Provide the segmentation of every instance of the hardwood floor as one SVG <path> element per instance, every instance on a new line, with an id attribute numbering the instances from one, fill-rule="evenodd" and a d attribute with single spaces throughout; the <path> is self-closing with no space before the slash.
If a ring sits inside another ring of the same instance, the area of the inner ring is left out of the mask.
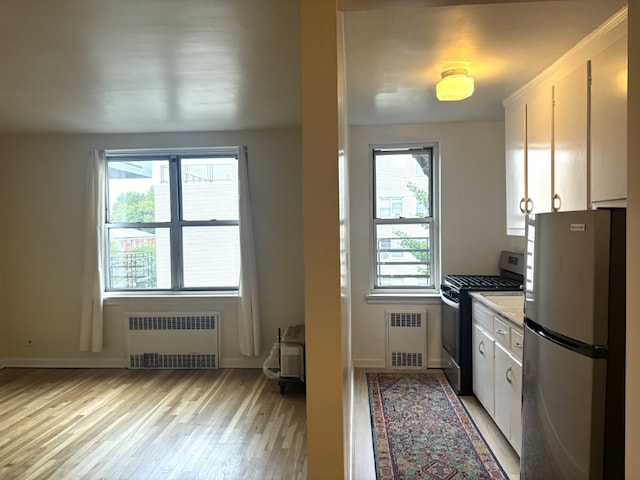
<path id="1" fill-rule="evenodd" d="M 399 370 L 373 369 L 366 369 L 356 368 L 354 376 L 354 432 L 356 448 L 354 454 L 355 480 L 375 480 L 375 466 L 374 462 L 368 396 L 368 388 L 366 380 L 366 372 L 395 372 Z M 511 480 L 519 480 L 519 458 L 495 424 L 484 409 L 474 397 L 460 397 L 497 459 Z"/>
<path id="2" fill-rule="evenodd" d="M 261 370 L 234 369 L 212 370 L 40 369 L 8 369 L 0 369 L 0 479 L 7 480 L 80 479 L 84 480 L 257 479 L 303 479 L 307 478 L 305 394 L 289 387 L 285 395 L 280 395 L 277 383 L 265 377 Z M 356 369 L 354 391 L 354 479 L 359 480 L 375 480 L 366 373 L 374 370 Z M 465 405 L 511 480 L 519 479 L 519 459 L 486 413 L 473 397 L 462 397 Z"/>
<path id="3" fill-rule="evenodd" d="M 306 479 L 306 418 L 304 393 L 290 389 L 282 396 L 276 381 L 265 378 L 261 370 L 129 370 L 107 369 L 10 369 L 0 369 L 0 476 L 3 480 L 70 479 L 261 479 Z"/>

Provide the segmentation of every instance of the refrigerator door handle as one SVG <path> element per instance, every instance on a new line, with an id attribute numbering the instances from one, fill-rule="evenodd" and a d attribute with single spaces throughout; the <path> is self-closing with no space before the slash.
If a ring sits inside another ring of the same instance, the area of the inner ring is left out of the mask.
<path id="1" fill-rule="evenodd" d="M 528 318 L 525 318 L 525 326 L 537 335 L 554 343 L 562 347 L 588 357 L 596 359 L 601 358 L 607 358 L 608 354 L 608 347 L 605 345 L 589 345 L 579 341 L 575 340 L 543 327 L 534 321 Z"/>

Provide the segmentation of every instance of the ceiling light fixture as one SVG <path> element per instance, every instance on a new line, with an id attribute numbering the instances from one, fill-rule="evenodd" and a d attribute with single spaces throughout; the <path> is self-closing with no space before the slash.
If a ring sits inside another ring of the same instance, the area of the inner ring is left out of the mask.
<path id="1" fill-rule="evenodd" d="M 452 68 L 441 72 L 442 80 L 436 84 L 436 95 L 439 101 L 456 101 L 464 99 L 472 95 L 474 91 L 474 79 L 468 75 L 467 69 L 461 68 Z"/>

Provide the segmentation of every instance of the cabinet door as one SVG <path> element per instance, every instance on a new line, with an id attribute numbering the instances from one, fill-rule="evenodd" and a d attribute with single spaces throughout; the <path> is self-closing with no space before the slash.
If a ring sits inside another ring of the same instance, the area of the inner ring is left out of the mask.
<path id="1" fill-rule="evenodd" d="M 588 127 L 587 114 L 588 92 L 588 65 L 586 63 L 571 72 L 556 83 L 554 89 L 554 153 L 553 208 L 560 211 L 581 210 L 587 209 L 587 139 Z"/>
<path id="2" fill-rule="evenodd" d="M 473 390 L 476 396 L 491 416 L 494 415 L 494 340 L 482 329 L 474 323 L 472 332 L 473 344 L 472 366 L 473 376 Z"/>
<path id="3" fill-rule="evenodd" d="M 591 63 L 591 152 L 592 156 L 591 167 L 591 198 L 592 202 L 625 199 L 627 195 L 626 181 L 627 176 L 627 35 L 593 57 Z"/>
<path id="4" fill-rule="evenodd" d="M 527 169 L 527 179 L 528 195 L 533 203 L 532 213 L 551 212 L 551 132 L 552 110 L 551 87 L 541 86 L 532 93 L 531 101 L 527 105 L 527 150 L 528 154 Z"/>
<path id="5" fill-rule="evenodd" d="M 510 440 L 513 447 L 519 456 L 521 455 L 522 437 L 522 365 L 510 357 L 510 362 L 513 374 L 511 377 L 512 381 L 511 386 L 512 403 L 511 408 L 510 435 Z"/>
<path id="6" fill-rule="evenodd" d="M 502 345 L 496 343 L 495 348 L 495 413 L 494 420 L 505 436 L 510 442 L 518 454 L 520 454 L 522 438 L 521 410 L 522 370 L 521 364 L 511 357 Z"/>
<path id="7" fill-rule="evenodd" d="M 524 236 L 525 228 L 525 216 L 520 209 L 520 202 L 525 196 L 524 144 L 525 128 L 525 110 L 523 104 L 512 104 L 505 107 L 505 142 L 506 194 L 507 234 Z"/>

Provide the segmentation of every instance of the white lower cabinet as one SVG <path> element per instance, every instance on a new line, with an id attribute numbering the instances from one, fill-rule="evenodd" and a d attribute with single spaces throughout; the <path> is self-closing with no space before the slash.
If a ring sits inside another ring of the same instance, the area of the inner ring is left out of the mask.
<path id="1" fill-rule="evenodd" d="M 474 299 L 472 303 L 473 389 L 475 395 L 517 453 L 521 455 L 522 435 L 521 405 L 522 399 L 522 358 L 523 336 L 521 327 Z"/>
<path id="2" fill-rule="evenodd" d="M 495 349 L 495 374 L 494 378 L 495 400 L 495 411 L 494 420 L 505 436 L 510 442 L 516 452 L 520 455 L 522 438 L 521 403 L 522 381 L 522 365 L 498 342 Z"/>
<path id="3" fill-rule="evenodd" d="M 473 342 L 473 353 L 472 357 L 473 371 L 473 389 L 475 395 L 490 415 L 494 416 L 494 388 L 493 381 L 489 382 L 488 379 L 493 379 L 494 375 L 494 340 L 487 332 L 478 325 L 474 323 L 472 332 Z M 474 379 L 480 379 L 477 383 Z"/>

